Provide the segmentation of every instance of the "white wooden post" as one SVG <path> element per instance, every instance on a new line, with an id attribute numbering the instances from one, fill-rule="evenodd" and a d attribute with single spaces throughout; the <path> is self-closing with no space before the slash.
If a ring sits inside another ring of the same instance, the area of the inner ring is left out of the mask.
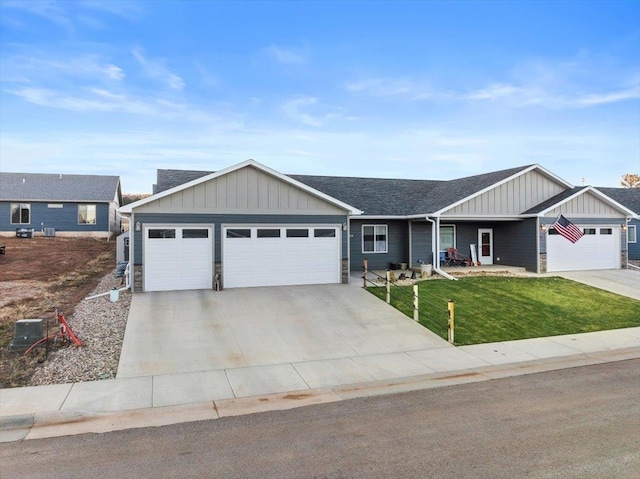
<path id="1" fill-rule="evenodd" d="M 417 284 L 413 286 L 414 301 L 413 302 L 414 312 L 413 317 L 416 322 L 420 321 L 419 320 L 418 298 L 418 286 Z"/>

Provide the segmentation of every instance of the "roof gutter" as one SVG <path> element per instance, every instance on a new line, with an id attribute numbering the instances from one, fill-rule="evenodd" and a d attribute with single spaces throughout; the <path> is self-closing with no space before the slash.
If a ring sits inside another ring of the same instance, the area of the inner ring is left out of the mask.
<path id="1" fill-rule="evenodd" d="M 439 229 L 440 224 L 439 223 L 440 218 L 437 216 L 435 221 L 427 216 L 424 218 L 432 224 L 432 244 L 433 266 L 434 271 L 447 279 L 456 281 L 458 279 L 440 269 L 440 264 L 439 249 L 436 240 Z"/>

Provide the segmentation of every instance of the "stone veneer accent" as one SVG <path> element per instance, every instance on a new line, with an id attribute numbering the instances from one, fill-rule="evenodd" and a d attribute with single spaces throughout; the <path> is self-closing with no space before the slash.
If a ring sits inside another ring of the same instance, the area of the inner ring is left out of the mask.
<path id="1" fill-rule="evenodd" d="M 547 271 L 547 254 L 545 253 L 541 253 L 539 259 L 540 273 L 546 273 Z"/>
<path id="2" fill-rule="evenodd" d="M 134 265 L 133 270 L 133 291 L 136 292 L 141 292 L 143 289 L 142 281 L 143 275 L 143 266 L 141 265 Z"/>
<path id="3" fill-rule="evenodd" d="M 342 284 L 348 284 L 349 282 L 349 260 L 347 259 L 342 259 L 341 274 L 341 278 Z"/>

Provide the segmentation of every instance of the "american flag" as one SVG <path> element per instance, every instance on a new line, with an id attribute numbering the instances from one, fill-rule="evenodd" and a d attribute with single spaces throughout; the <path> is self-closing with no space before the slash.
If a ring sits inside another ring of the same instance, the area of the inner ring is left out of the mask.
<path id="1" fill-rule="evenodd" d="M 552 226 L 559 234 L 566 238 L 573 243 L 575 243 L 583 236 L 583 232 L 574 224 L 568 220 L 562 215 L 560 215 Z"/>

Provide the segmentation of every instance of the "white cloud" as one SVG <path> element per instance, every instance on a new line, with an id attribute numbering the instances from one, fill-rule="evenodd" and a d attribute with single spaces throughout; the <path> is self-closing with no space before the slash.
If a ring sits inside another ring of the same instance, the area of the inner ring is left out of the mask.
<path id="1" fill-rule="evenodd" d="M 314 97 L 302 96 L 290 100 L 281 106 L 281 110 L 290 118 L 309 126 L 320 127 L 322 126 L 322 121 L 300 110 L 306 107 L 312 106 L 316 104 L 318 100 Z"/>
<path id="2" fill-rule="evenodd" d="M 369 78 L 347 83 L 345 87 L 347 91 L 354 93 L 367 95 L 375 97 L 392 97 L 397 96 L 408 97 L 415 100 L 424 100 L 432 97 L 432 92 L 429 86 L 409 79 L 397 78 Z"/>
<path id="3" fill-rule="evenodd" d="M 9 82 L 46 83 L 50 84 L 64 78 L 64 83 L 69 83 L 70 79 L 88 79 L 101 82 L 105 80 L 121 81 L 126 77 L 125 72 L 118 66 L 103 59 L 98 55 L 81 55 L 77 56 L 60 54 L 56 54 L 38 51 L 30 54 L 12 55 L 4 55 L 0 60 L 2 81 Z"/>
<path id="4" fill-rule="evenodd" d="M 307 63 L 307 54 L 299 49 L 281 47 L 273 44 L 266 49 L 267 54 L 281 64 L 296 65 Z"/>
<path id="5" fill-rule="evenodd" d="M 73 29 L 73 23 L 67 10 L 64 2 L 60 2 L 53 0 L 9 0 L 2 3 L 3 8 L 7 8 L 26 12 L 44 18 L 69 30 Z"/>
<path id="6" fill-rule="evenodd" d="M 640 86 L 636 87 L 609 93 L 592 94 L 584 96 L 575 100 L 575 104 L 578 106 L 582 106 L 586 107 L 618 102 L 633 99 L 640 99 Z"/>
<path id="7" fill-rule="evenodd" d="M 160 59 L 149 59 L 144 56 L 139 48 L 136 48 L 131 51 L 133 55 L 143 68 L 145 72 L 149 77 L 157 80 L 176 90 L 180 90 L 184 88 L 185 84 L 184 80 L 178 75 L 167 69 L 164 65 L 164 60 Z"/>
<path id="8" fill-rule="evenodd" d="M 121 68 L 115 65 L 111 64 L 109 64 L 104 68 L 104 72 L 110 79 L 115 80 L 121 80 L 125 78 L 125 74 Z"/>
<path id="9" fill-rule="evenodd" d="M 102 88 L 88 88 L 71 92 L 42 88 L 26 87 L 15 89 L 7 89 L 6 92 L 14 95 L 32 104 L 45 107 L 71 111 L 89 113 L 93 112 L 108 113 L 112 112 L 139 115 L 145 115 L 167 121 L 177 120 L 208 124 L 217 122 L 219 118 L 209 113 L 185 104 L 167 101 L 162 99 L 137 97 L 119 93 L 114 93 Z"/>

